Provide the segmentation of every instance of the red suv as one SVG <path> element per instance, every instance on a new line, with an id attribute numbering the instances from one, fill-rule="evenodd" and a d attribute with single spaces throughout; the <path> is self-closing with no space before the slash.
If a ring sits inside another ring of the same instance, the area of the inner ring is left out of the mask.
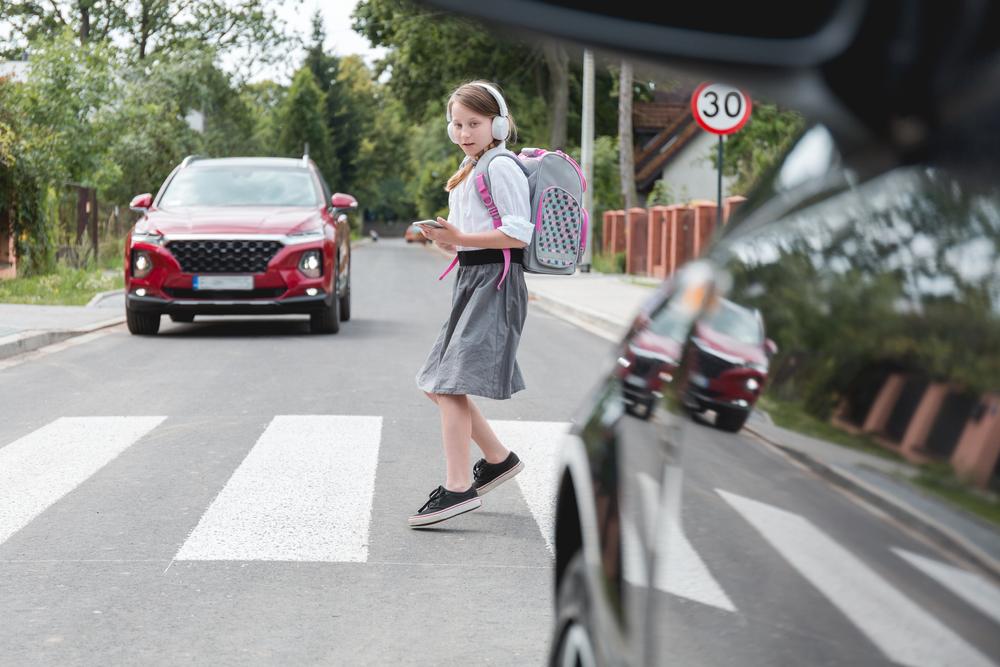
<path id="1" fill-rule="evenodd" d="M 331 191 L 314 163 L 307 158 L 237 158 L 209 159 L 189 156 L 168 176 L 155 198 L 150 193 L 136 196 L 130 207 L 144 215 L 125 238 L 124 251 L 127 326 L 132 334 L 157 334 L 163 313 L 176 322 L 191 322 L 197 314 L 309 314 L 312 333 L 337 333 L 340 322 L 350 319 L 350 228 L 345 216 L 337 216 L 338 211 L 358 207 L 354 196 Z"/>

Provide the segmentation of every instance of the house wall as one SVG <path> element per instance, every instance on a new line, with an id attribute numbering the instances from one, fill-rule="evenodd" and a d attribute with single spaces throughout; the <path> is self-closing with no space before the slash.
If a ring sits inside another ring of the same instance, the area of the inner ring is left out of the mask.
<path id="1" fill-rule="evenodd" d="M 706 132 L 701 132 L 686 145 L 680 154 L 670 160 L 661 177 L 669 184 L 676 203 L 681 203 L 694 199 L 706 199 L 714 202 L 717 198 L 717 172 L 709 158 L 717 151 L 718 137 Z M 734 178 L 723 176 L 724 198 L 732 194 L 730 190 Z"/>

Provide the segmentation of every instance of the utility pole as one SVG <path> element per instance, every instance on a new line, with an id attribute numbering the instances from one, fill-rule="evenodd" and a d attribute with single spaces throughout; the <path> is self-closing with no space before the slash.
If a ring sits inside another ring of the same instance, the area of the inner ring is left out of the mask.
<path id="1" fill-rule="evenodd" d="M 583 205 L 588 214 L 593 212 L 594 120 L 594 64 L 593 53 L 589 50 L 585 50 L 583 68 L 583 86 L 581 122 L 581 156 L 583 173 L 588 187 L 583 196 Z M 596 221 L 591 216 L 588 226 L 585 251 L 580 268 L 582 272 L 589 272 L 592 263 L 593 251 L 593 228 Z"/>

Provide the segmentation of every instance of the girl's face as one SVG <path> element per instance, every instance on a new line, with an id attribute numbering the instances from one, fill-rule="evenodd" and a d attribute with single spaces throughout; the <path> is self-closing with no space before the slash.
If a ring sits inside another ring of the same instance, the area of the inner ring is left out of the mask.
<path id="1" fill-rule="evenodd" d="M 492 132 L 492 118 L 476 113 L 456 100 L 452 103 L 451 110 L 453 130 L 465 154 L 469 156 L 474 157 L 482 151 L 493 141 Z"/>

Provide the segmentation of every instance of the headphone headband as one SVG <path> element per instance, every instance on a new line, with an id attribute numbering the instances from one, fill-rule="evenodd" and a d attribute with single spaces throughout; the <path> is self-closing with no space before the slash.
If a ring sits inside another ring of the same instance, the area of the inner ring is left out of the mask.
<path id="1" fill-rule="evenodd" d="M 498 104 L 500 112 L 499 116 L 506 118 L 508 115 L 507 107 L 504 99 L 500 93 L 492 86 L 478 82 L 473 82 L 467 85 L 476 85 L 488 91 Z M 450 103 L 446 108 L 446 119 L 449 124 L 452 120 L 450 110 Z"/>

